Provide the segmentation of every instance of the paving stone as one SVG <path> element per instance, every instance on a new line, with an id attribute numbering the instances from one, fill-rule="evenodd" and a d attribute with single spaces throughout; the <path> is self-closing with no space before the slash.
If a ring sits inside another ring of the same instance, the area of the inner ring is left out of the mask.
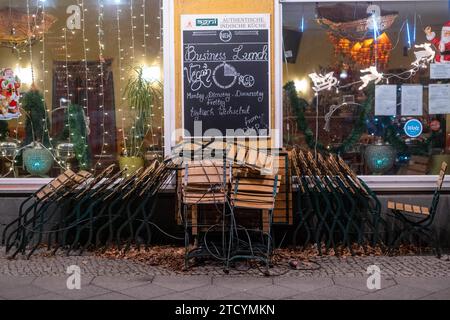
<path id="1" fill-rule="evenodd" d="M 88 300 L 133 300 L 133 298 L 129 296 L 115 292 L 112 292 L 102 295 L 95 296 L 87 299 Z"/>
<path id="2" fill-rule="evenodd" d="M 32 283 L 35 279 L 37 277 L 33 276 L 15 276 L 0 274 L 0 287 L 6 287 L 15 286 L 13 287 L 24 285 L 28 285 Z"/>
<path id="3" fill-rule="evenodd" d="M 247 290 L 244 292 L 254 295 L 260 296 L 260 297 L 272 300 L 277 300 L 282 299 L 298 294 L 299 292 L 293 289 L 276 285 L 269 285 L 271 286 L 267 286 L 254 289 Z"/>
<path id="4" fill-rule="evenodd" d="M 213 284 L 216 285 L 233 289 L 238 290 L 245 290 L 254 289 L 265 286 L 272 285 L 273 281 L 272 278 L 255 277 L 251 277 L 245 276 L 247 277 L 213 277 Z"/>
<path id="5" fill-rule="evenodd" d="M 65 276 L 44 276 L 38 277 L 32 282 L 35 286 L 43 288 L 49 291 L 58 291 L 67 289 L 67 280 L 69 276 L 69 275 Z M 93 278 L 93 276 L 83 276 L 83 274 L 81 274 L 81 288 L 82 288 L 89 285 Z"/>
<path id="6" fill-rule="evenodd" d="M 126 277 L 124 276 L 100 276 L 95 278 L 91 282 L 91 284 L 107 289 L 115 291 L 125 290 L 126 289 L 135 287 L 140 286 L 151 283 L 152 278 L 133 277 L 131 276 Z"/>
<path id="7" fill-rule="evenodd" d="M 368 288 L 367 285 L 367 276 L 365 277 L 333 277 L 333 280 L 335 284 L 336 285 L 348 288 L 355 289 L 370 293 L 375 291 L 373 290 Z M 381 289 L 385 289 L 393 286 L 397 284 L 395 280 L 391 278 L 383 278 L 383 276 L 381 276 Z"/>
<path id="8" fill-rule="evenodd" d="M 230 288 L 216 285 L 208 285 L 201 287 L 197 288 L 187 291 L 188 294 L 192 295 L 205 300 L 213 300 L 222 298 L 231 294 L 238 293 L 237 289 Z"/>
<path id="9" fill-rule="evenodd" d="M 287 278 L 274 278 L 274 284 L 293 289 L 300 292 L 306 292 L 313 291 L 319 289 L 328 287 L 333 286 L 333 282 L 331 278 L 296 278 L 291 277 Z"/>
<path id="10" fill-rule="evenodd" d="M 380 290 L 373 293 L 370 293 L 366 295 L 361 297 L 361 299 L 366 300 L 414 300 L 422 298 L 431 294 L 432 292 L 423 289 L 410 287 L 403 285 L 397 285 L 389 288 Z"/>
<path id="11" fill-rule="evenodd" d="M 80 290 L 75 289 L 73 290 L 66 289 L 55 292 L 58 294 L 60 294 L 68 298 L 78 300 L 85 299 L 96 296 L 106 294 L 111 292 L 111 291 L 94 285 L 90 285 L 84 286 L 82 285 Z"/>
<path id="12" fill-rule="evenodd" d="M 332 300 L 332 298 L 323 296 L 316 295 L 311 293 L 312 292 L 304 292 L 287 298 L 286 300 Z"/>
<path id="13" fill-rule="evenodd" d="M 184 292 L 177 292 L 171 294 L 153 298 L 150 300 L 202 300 L 201 298 L 194 296 Z"/>
<path id="14" fill-rule="evenodd" d="M 48 293 L 36 296 L 25 298 L 22 300 L 71 300 L 70 298 L 63 295 L 51 292 L 49 293 Z"/>
<path id="15" fill-rule="evenodd" d="M 48 293 L 48 290 L 46 290 L 42 288 L 31 285 L 21 285 L 23 286 L 9 287 L 0 287 L 0 296 L 6 299 L 22 299 L 26 298 L 40 295 Z"/>
<path id="16" fill-rule="evenodd" d="M 261 300 L 261 297 L 244 292 L 237 292 L 239 293 L 229 295 L 218 299 L 219 300 L 228 300 L 232 301 L 237 300 Z"/>
<path id="17" fill-rule="evenodd" d="M 428 278 L 408 277 L 410 278 L 402 277 L 396 277 L 395 279 L 398 284 L 405 285 L 411 287 L 423 289 L 431 291 L 438 291 L 450 288 L 450 277 L 445 278 L 441 277 L 435 278 Z"/>
<path id="18" fill-rule="evenodd" d="M 450 300 L 450 288 L 447 289 L 443 290 L 442 290 L 426 296 L 422 297 L 421 300 Z"/>
<path id="19" fill-rule="evenodd" d="M 344 287 L 336 285 L 333 286 L 320 289 L 310 292 L 311 294 L 316 295 L 327 297 L 334 299 L 343 300 L 347 300 L 355 298 L 362 295 L 367 294 L 363 291 Z"/>
<path id="20" fill-rule="evenodd" d="M 203 286 L 210 285 L 212 281 L 211 277 L 207 276 L 155 276 L 152 283 L 176 291 L 183 291 Z"/>
<path id="21" fill-rule="evenodd" d="M 149 284 L 141 286 L 140 286 L 127 289 L 123 290 L 120 290 L 120 293 L 124 294 L 131 297 L 142 300 L 145 300 L 165 295 L 167 295 L 174 292 L 174 290 L 168 289 L 155 284 Z"/>

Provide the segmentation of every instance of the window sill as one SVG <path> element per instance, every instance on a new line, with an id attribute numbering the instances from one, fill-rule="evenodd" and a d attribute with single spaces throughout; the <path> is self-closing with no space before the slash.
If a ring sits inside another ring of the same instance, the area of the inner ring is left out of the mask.
<path id="1" fill-rule="evenodd" d="M 429 192 L 435 189 L 438 176 L 360 176 L 361 179 L 364 180 L 369 187 L 376 192 Z M 49 183 L 52 179 L 48 178 L 2 178 L 0 181 L 0 194 L 29 194 L 34 192 L 43 186 Z M 447 178 L 444 183 L 443 190 L 450 191 L 450 178 Z M 166 192 L 171 192 L 174 188 L 173 184 L 168 184 Z"/>

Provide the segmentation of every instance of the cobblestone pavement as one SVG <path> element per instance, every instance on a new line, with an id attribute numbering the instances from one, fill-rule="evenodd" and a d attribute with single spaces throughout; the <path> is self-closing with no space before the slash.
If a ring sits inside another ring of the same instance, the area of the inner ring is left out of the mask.
<path id="1" fill-rule="evenodd" d="M 189 272 L 176 272 L 142 263 L 125 260 L 113 260 L 101 258 L 89 254 L 81 256 L 68 256 L 60 255 L 49 257 L 38 254 L 29 260 L 19 257 L 14 260 L 5 259 L 4 248 L 0 248 L 0 299 L 181 299 L 185 300 L 202 299 L 229 299 L 233 300 L 270 299 L 450 299 L 450 260 L 448 256 L 438 259 L 433 256 L 373 257 L 349 257 L 345 258 L 329 257 L 314 258 L 314 264 L 302 265 L 306 270 L 289 270 L 284 266 L 277 266 L 270 271 L 281 276 L 264 277 L 257 270 L 232 270 L 229 275 L 225 275 L 220 265 L 193 267 Z M 67 278 L 66 269 L 74 264 L 81 268 L 82 285 L 81 290 L 68 290 L 66 284 Z M 381 290 L 367 290 L 367 267 L 371 265 L 377 265 L 381 271 Z"/>

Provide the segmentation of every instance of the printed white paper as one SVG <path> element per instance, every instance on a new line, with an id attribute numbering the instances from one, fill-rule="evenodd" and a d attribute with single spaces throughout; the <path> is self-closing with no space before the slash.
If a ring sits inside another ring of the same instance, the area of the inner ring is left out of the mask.
<path id="1" fill-rule="evenodd" d="M 450 64 L 446 63 L 434 63 L 430 65 L 430 78 L 433 79 L 450 79 Z"/>
<path id="2" fill-rule="evenodd" d="M 450 84 L 429 84 L 429 114 L 450 114 Z"/>
<path id="3" fill-rule="evenodd" d="M 423 112 L 423 85 L 402 85 L 401 106 L 401 115 L 406 116 L 422 116 Z"/>
<path id="4" fill-rule="evenodd" d="M 378 85 L 375 89 L 375 116 L 395 116 L 397 112 L 397 85 Z"/>

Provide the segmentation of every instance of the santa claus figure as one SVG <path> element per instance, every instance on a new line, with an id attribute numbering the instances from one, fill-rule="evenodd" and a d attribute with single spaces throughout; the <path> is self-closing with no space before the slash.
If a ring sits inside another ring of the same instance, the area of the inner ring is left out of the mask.
<path id="1" fill-rule="evenodd" d="M 0 98 L 3 103 L 3 107 L 8 107 L 8 112 L 14 114 L 19 112 L 19 104 L 20 94 L 19 90 L 20 86 L 20 82 L 14 74 L 13 69 L 8 68 L 3 71 L 3 76 L 0 80 L 0 84 L 1 94 Z"/>
<path id="2" fill-rule="evenodd" d="M 425 31 L 427 39 L 432 42 L 439 52 L 436 56 L 436 62 L 445 63 L 450 63 L 450 20 L 443 25 L 442 29 L 441 38 L 437 37 L 435 32 L 432 31 L 431 27 L 426 27 Z"/>

